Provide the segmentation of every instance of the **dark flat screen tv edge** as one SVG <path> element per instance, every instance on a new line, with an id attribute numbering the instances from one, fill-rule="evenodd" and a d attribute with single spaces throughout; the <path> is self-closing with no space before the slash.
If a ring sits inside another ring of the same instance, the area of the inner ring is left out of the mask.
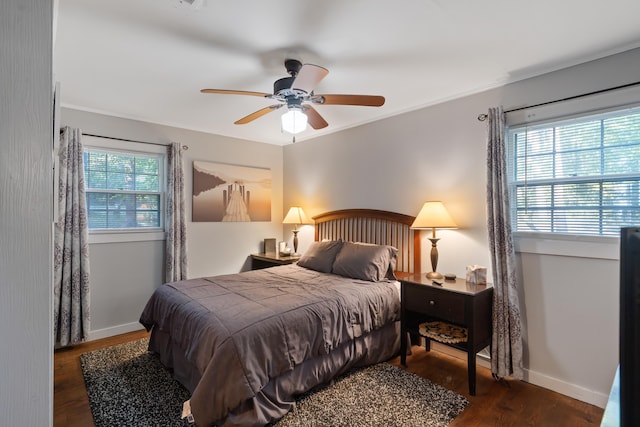
<path id="1" fill-rule="evenodd" d="M 620 426 L 640 426 L 640 227 L 626 227 L 621 229 L 620 250 L 620 339 L 619 345 L 620 373 Z"/>

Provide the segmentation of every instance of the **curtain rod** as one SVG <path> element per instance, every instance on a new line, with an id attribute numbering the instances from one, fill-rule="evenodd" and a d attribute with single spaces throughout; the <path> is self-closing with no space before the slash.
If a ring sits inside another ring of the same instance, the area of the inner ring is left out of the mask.
<path id="1" fill-rule="evenodd" d="M 168 146 L 169 144 L 156 143 L 152 142 L 135 140 L 120 138 L 110 137 L 99 135 L 86 133 L 82 133 L 82 135 L 87 136 L 95 137 L 99 138 L 110 139 L 121 141 L 148 144 L 162 146 Z M 189 146 L 185 145 L 181 145 L 183 150 L 188 150 Z M 59 132 L 62 133 L 64 129 L 62 127 Z"/>
<path id="2" fill-rule="evenodd" d="M 640 85 L 640 82 L 633 82 L 635 83 L 630 83 L 613 87 L 611 88 L 598 90 L 583 94 L 568 97 L 556 100 L 544 102 L 528 106 L 516 108 L 504 111 L 504 113 L 508 113 L 523 110 L 525 109 L 538 107 L 556 103 L 567 101 L 598 94 L 630 87 Z M 481 121 L 485 121 L 489 116 L 485 113 L 478 115 L 477 120 Z"/>

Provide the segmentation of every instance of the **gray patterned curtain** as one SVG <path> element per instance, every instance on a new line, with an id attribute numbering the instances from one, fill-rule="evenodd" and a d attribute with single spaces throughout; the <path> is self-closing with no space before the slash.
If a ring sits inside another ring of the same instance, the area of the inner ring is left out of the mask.
<path id="1" fill-rule="evenodd" d="M 166 256 L 166 273 L 165 278 L 166 282 L 170 282 L 187 279 L 186 231 L 185 210 L 184 177 L 182 163 L 182 156 L 181 145 L 178 143 L 172 143 L 168 148 L 168 176 L 166 213 L 167 221 Z"/>
<path id="2" fill-rule="evenodd" d="M 522 359 L 523 348 L 519 302 L 516 279 L 516 264 L 511 227 L 505 148 L 505 122 L 502 107 L 488 109 L 487 188 L 488 226 L 494 288 L 493 307 L 493 328 L 491 361 L 493 374 L 497 377 L 505 377 L 510 375 L 518 379 L 523 378 Z"/>
<path id="3" fill-rule="evenodd" d="M 56 345 L 62 346 L 73 345 L 88 339 L 90 324 L 89 259 L 88 233 L 85 192 L 84 185 L 83 152 L 80 130 L 65 127 L 61 135 L 58 156 L 59 160 L 58 171 L 58 207 L 54 235 L 54 330 Z"/>

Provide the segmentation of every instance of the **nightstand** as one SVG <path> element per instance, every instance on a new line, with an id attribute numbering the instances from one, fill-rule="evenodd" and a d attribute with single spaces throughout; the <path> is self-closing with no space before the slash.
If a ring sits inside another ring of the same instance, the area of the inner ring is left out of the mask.
<path id="1" fill-rule="evenodd" d="M 430 350 L 430 340 L 433 339 L 444 344 L 467 352 L 469 393 L 475 396 L 476 386 L 476 353 L 490 345 L 492 336 L 492 301 L 493 287 L 484 285 L 472 285 L 467 283 L 465 279 L 447 280 L 438 280 L 442 285 L 435 284 L 422 273 L 401 277 L 401 363 L 406 366 L 407 340 L 407 332 L 418 335 L 421 323 L 439 321 L 457 327 L 467 328 L 467 341 L 451 343 L 446 339 L 430 338 L 425 337 L 427 351 Z"/>
<path id="2" fill-rule="evenodd" d="M 297 262 L 300 258 L 300 256 L 281 256 L 276 253 L 258 253 L 256 254 L 251 254 L 252 262 L 252 270 L 267 268 L 276 266 L 283 265 L 291 264 Z"/>

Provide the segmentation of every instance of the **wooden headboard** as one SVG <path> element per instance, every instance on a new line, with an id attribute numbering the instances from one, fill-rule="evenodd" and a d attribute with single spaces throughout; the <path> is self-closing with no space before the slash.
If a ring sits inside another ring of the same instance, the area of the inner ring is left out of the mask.
<path id="1" fill-rule="evenodd" d="M 387 211 L 366 209 L 347 209 L 324 213 L 313 217 L 315 224 L 315 241 L 343 239 L 345 241 L 370 243 L 393 246 L 398 249 L 396 271 L 401 272 L 416 273 L 420 272 L 421 258 L 420 230 L 416 230 L 409 228 L 416 217 Z"/>

